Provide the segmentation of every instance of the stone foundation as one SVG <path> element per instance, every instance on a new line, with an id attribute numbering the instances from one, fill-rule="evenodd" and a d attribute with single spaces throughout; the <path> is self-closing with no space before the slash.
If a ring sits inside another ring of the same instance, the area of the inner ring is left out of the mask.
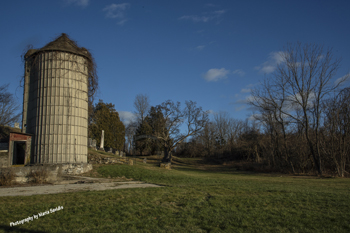
<path id="1" fill-rule="evenodd" d="M 3 168 L 8 167 L 8 159 L 9 155 L 8 157 L 8 152 L 4 153 L 6 152 L 0 152 L 0 168 Z"/>
<path id="2" fill-rule="evenodd" d="M 18 183 L 25 183 L 31 181 L 31 174 L 35 173 L 44 174 L 46 182 L 52 182 L 57 181 L 58 178 L 63 175 L 75 175 L 84 173 L 93 169 L 92 164 L 84 163 L 77 163 L 75 164 L 50 164 L 36 165 L 22 166 L 7 168 L 0 168 L 0 172 L 10 170 L 14 173 L 15 177 L 14 181 Z"/>
<path id="3" fill-rule="evenodd" d="M 99 155 L 93 155 L 89 154 L 88 157 L 88 162 L 94 164 L 126 164 L 133 165 L 133 161 L 129 158 L 125 157 L 119 157 L 121 156 L 116 157 L 112 157 Z"/>

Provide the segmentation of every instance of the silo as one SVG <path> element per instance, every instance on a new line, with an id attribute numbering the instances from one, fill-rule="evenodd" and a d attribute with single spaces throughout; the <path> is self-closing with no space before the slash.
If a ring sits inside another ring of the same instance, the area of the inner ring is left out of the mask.
<path id="1" fill-rule="evenodd" d="M 91 57 L 86 49 L 78 47 L 77 44 L 69 39 L 66 34 L 62 35 L 42 48 L 37 50 L 32 49 L 27 52 L 25 56 L 25 72 L 24 91 L 23 112 L 22 129 L 23 133 L 33 134 L 34 138 L 32 148 L 31 163 L 40 164 L 73 163 L 87 163 L 88 123 L 88 71 Z"/>

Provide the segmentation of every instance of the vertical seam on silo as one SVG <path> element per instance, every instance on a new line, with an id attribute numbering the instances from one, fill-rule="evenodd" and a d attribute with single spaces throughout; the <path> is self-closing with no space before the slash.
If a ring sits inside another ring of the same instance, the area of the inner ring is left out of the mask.
<path id="1" fill-rule="evenodd" d="M 50 122 L 49 105 L 50 101 L 49 100 L 49 90 L 48 65 L 48 55 L 47 53 L 43 53 L 45 54 L 44 61 L 44 68 L 45 66 L 44 72 L 44 76 L 46 83 L 46 98 L 45 96 L 46 102 L 46 109 L 45 122 L 46 120 L 45 129 L 45 161 L 46 163 L 50 163 L 50 150 L 49 146 L 50 142 Z"/>
<path id="2" fill-rule="evenodd" d="M 69 96 L 70 98 L 69 91 L 69 76 L 68 79 L 64 81 L 67 81 L 66 95 L 67 103 L 67 107 L 66 105 L 67 111 L 66 115 L 67 113 L 66 136 L 66 147 L 65 162 L 69 162 L 68 158 L 71 157 L 68 155 L 70 146 L 69 147 L 68 140 L 69 142 L 68 138 L 70 137 L 69 134 Z M 66 53 L 62 53 L 61 52 L 61 56 L 63 54 L 64 58 L 66 57 Z M 65 69 L 65 62 L 63 62 L 63 66 Z"/>
<path id="3" fill-rule="evenodd" d="M 61 88 L 60 81 L 60 77 L 58 73 L 58 72 L 57 51 L 52 55 L 54 55 L 53 59 L 54 58 L 53 62 L 55 63 L 55 70 L 56 88 L 56 97 L 54 98 L 57 98 L 57 117 L 55 123 L 56 125 L 57 123 L 57 133 L 56 131 L 57 137 L 57 142 L 56 140 L 57 146 L 57 154 L 58 158 L 57 160 L 61 163 L 62 163 L 62 146 L 59 142 L 59 139 L 61 136 L 59 132 L 60 132 L 61 125 L 60 124 L 60 120 L 61 116 L 60 111 L 61 106 L 59 105 L 61 104 L 60 99 L 60 92 Z M 61 147 L 61 150 L 58 149 Z M 59 153 L 60 151 L 61 153 Z"/>
<path id="4" fill-rule="evenodd" d="M 47 141 L 47 163 L 51 163 L 52 161 L 52 157 L 50 148 L 51 142 L 51 85 L 49 73 L 50 73 L 49 66 L 49 52 L 47 52 L 45 58 L 45 71 L 47 83 L 47 93 L 46 97 L 47 103 L 46 114 L 47 112 L 46 118 L 48 122 L 47 127 L 48 125 L 48 129 L 46 129 Z"/>
<path id="5" fill-rule="evenodd" d="M 43 74 L 42 76 L 44 84 L 44 96 L 43 94 L 44 99 L 44 103 L 45 105 L 43 119 L 45 123 L 44 124 L 44 134 L 43 132 L 44 138 L 43 136 L 44 144 L 44 156 L 43 163 L 47 163 L 48 162 L 47 153 L 47 149 L 46 144 L 48 143 L 47 140 L 47 126 L 48 122 L 47 115 L 47 102 L 48 104 L 47 97 L 47 92 L 48 86 L 46 70 L 46 53 L 43 53 L 43 61 L 42 59 L 43 65 L 43 71 L 42 69 Z"/>
<path id="6" fill-rule="evenodd" d="M 36 124 L 35 129 L 34 131 L 36 135 L 35 138 L 35 153 L 34 162 L 38 164 L 39 160 L 38 158 L 40 155 L 38 148 L 39 148 L 39 136 L 40 138 L 39 129 L 39 124 L 40 124 L 39 120 L 40 114 L 39 115 L 40 107 L 40 102 L 41 104 L 40 97 L 40 88 L 41 82 L 38 73 L 38 69 L 37 62 L 38 56 L 36 56 L 33 61 L 32 66 L 34 66 L 34 75 L 37 81 L 37 90 L 36 95 L 37 107 L 35 110 L 36 114 L 35 118 Z"/>
<path id="7" fill-rule="evenodd" d="M 40 54 L 40 66 L 39 73 L 40 71 L 41 89 L 40 96 L 41 102 L 41 106 L 40 113 L 41 111 L 40 118 L 40 156 L 40 163 L 43 163 L 44 161 L 44 141 L 43 137 L 44 133 L 43 131 L 44 119 L 43 113 L 44 115 L 44 83 L 43 74 L 42 76 L 43 69 L 42 58 L 43 54 Z"/>
<path id="8" fill-rule="evenodd" d="M 43 95 L 43 83 L 41 77 L 41 55 L 42 54 L 38 55 L 37 60 L 35 65 L 37 66 L 36 73 L 36 74 L 38 78 L 38 84 L 40 89 L 39 89 L 37 98 L 38 98 L 39 103 L 39 107 L 37 111 L 38 113 L 37 121 L 38 121 L 37 133 L 38 137 L 37 146 L 37 163 L 41 163 L 42 161 L 41 157 L 42 153 L 41 154 L 42 146 L 42 137 L 41 139 L 42 131 L 42 112 L 43 106 L 42 108 L 43 103 L 43 99 L 42 101 Z"/>
<path id="9" fill-rule="evenodd" d="M 49 63 L 50 71 L 49 69 L 50 75 L 50 84 L 51 82 L 50 89 L 50 137 L 51 153 L 52 153 L 50 157 L 52 158 L 52 162 L 58 163 L 57 162 L 57 153 L 55 153 L 55 140 L 54 142 L 55 136 L 54 138 L 55 132 L 55 89 L 55 85 L 53 79 L 53 65 L 52 58 L 53 60 L 52 53 L 53 52 L 49 52 Z"/>

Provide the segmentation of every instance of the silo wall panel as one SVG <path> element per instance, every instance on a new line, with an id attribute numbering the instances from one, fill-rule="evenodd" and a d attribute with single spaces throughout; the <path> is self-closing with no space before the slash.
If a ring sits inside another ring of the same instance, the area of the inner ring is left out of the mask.
<path id="1" fill-rule="evenodd" d="M 30 91 L 28 99 L 27 122 L 27 132 L 35 134 L 34 151 L 34 162 L 39 163 L 64 163 L 87 162 L 87 146 L 87 109 L 87 68 L 84 63 L 86 58 L 63 52 L 45 52 L 37 55 L 36 61 L 33 65 L 30 78 Z M 86 70 L 83 74 L 81 70 Z"/>

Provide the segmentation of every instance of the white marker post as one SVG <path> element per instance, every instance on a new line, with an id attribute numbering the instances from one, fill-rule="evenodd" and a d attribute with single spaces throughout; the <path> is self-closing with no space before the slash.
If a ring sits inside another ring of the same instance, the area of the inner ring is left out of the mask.
<path id="1" fill-rule="evenodd" d="M 104 150 L 104 130 L 102 130 L 101 139 L 100 146 L 99 150 Z"/>

